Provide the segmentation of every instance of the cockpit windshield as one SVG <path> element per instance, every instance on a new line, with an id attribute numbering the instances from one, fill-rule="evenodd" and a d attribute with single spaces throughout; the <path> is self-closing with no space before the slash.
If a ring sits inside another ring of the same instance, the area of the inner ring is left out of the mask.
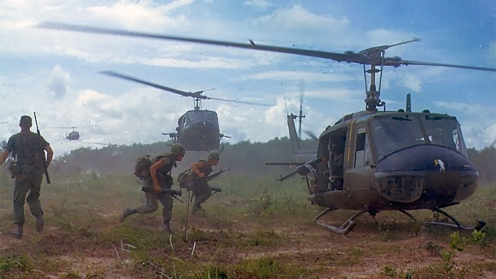
<path id="1" fill-rule="evenodd" d="M 466 149 L 458 122 L 453 118 L 445 117 L 414 116 L 410 115 L 403 117 L 378 117 L 370 122 L 371 135 L 374 142 L 377 158 L 379 160 L 391 153 L 412 146 L 424 144 L 428 144 L 441 145 L 460 152 L 466 156 Z M 425 135 L 422 130 L 421 125 L 425 128 Z"/>
<path id="2" fill-rule="evenodd" d="M 207 121 L 215 123 L 218 123 L 218 118 L 216 112 L 212 111 L 203 110 L 191 110 L 193 111 L 188 111 L 185 115 L 185 120 L 184 125 L 187 125 L 192 122 L 197 121 Z"/>

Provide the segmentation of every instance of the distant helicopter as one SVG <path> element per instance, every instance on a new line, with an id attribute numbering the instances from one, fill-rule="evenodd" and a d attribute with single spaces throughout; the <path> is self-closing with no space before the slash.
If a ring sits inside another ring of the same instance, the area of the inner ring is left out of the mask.
<path id="1" fill-rule="evenodd" d="M 188 111 L 179 117 L 176 132 L 168 133 L 162 133 L 162 135 L 168 135 L 173 141 L 173 143 L 182 143 L 187 151 L 209 151 L 217 149 L 222 152 L 223 148 L 220 144 L 221 138 L 230 138 L 220 132 L 217 112 L 209 110 L 201 110 L 201 99 L 207 99 L 261 106 L 271 106 L 264 104 L 215 98 L 212 98 L 201 94 L 207 90 L 192 92 L 187 92 L 149 82 L 129 76 L 109 71 L 105 71 L 100 73 L 107 75 L 150 86 L 159 89 L 174 93 L 186 97 L 191 97 L 194 101 L 194 109 Z"/>
<path id="2" fill-rule="evenodd" d="M 70 141 L 75 141 L 80 139 L 80 133 L 74 130 L 77 127 L 49 127 L 47 128 L 64 129 L 72 129 L 72 131 L 67 134 L 65 134 L 65 139 L 69 140 Z"/>
<path id="3" fill-rule="evenodd" d="M 312 160 L 316 158 L 317 154 L 315 150 L 311 149 L 304 150 L 301 146 L 302 120 L 305 116 L 302 111 L 303 107 L 304 85 L 304 81 L 300 79 L 300 94 L 299 115 L 287 112 L 287 123 L 289 136 L 292 148 L 292 156 L 293 162 L 266 162 L 265 165 L 280 166 L 295 166 L 308 161 Z M 317 141 L 319 139 L 310 131 L 304 131 L 309 137 Z M 295 122 L 296 119 L 299 119 L 299 128 L 297 133 Z M 287 111 L 287 105 L 285 110 Z"/>
<path id="4" fill-rule="evenodd" d="M 453 224 L 446 222 L 430 222 L 430 224 L 450 226 L 460 229 L 479 230 L 485 226 L 485 222 L 479 220 L 474 227 L 463 226 L 457 220 L 441 209 L 458 204 L 473 195 L 478 185 L 478 171 L 469 160 L 460 125 L 455 116 L 427 111 L 415 112 L 411 111 L 411 102 L 408 94 L 406 108 L 387 112 L 380 98 L 382 75 L 385 66 L 398 67 L 402 65 L 436 66 L 496 72 L 495 68 L 480 67 L 404 60 L 399 57 L 385 57 L 385 51 L 391 47 L 419 41 L 415 39 L 391 45 L 386 45 L 369 48 L 356 53 L 351 51 L 340 53 L 255 44 L 251 39 L 249 43 L 242 43 L 183 37 L 55 23 L 40 23 L 37 28 L 42 28 L 82 32 L 178 41 L 299 55 L 326 59 L 363 65 L 366 88 L 365 110 L 345 115 L 333 125 L 329 125 L 320 135 L 316 158 L 297 167 L 296 171 L 278 180 L 282 181 L 297 173 L 306 177 L 309 194 L 307 200 L 326 209 L 313 219 L 325 229 L 338 234 L 348 234 L 356 225 L 354 220 L 365 212 L 374 216 L 382 210 L 397 210 L 415 220 L 407 210 L 427 209 L 442 214 L 451 220 Z M 359 211 L 338 227 L 318 221 L 323 215 L 339 209 Z M 376 73 L 380 73 L 378 89 L 376 83 Z M 367 88 L 367 74 L 370 74 L 370 83 Z M 384 107 L 384 111 L 379 111 L 377 107 Z"/>

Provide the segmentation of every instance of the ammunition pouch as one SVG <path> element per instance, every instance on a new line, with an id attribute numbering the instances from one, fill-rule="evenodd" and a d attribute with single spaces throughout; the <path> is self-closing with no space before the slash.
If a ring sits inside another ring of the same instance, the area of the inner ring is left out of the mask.
<path id="1" fill-rule="evenodd" d="M 11 178 L 13 179 L 14 178 L 21 173 L 19 164 L 15 161 L 11 161 L 10 163 L 9 170 L 11 174 Z"/>

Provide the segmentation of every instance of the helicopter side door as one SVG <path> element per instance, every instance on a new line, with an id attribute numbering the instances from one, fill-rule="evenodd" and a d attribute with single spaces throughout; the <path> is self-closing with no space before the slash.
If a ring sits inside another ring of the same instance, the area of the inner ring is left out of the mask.
<path id="1" fill-rule="evenodd" d="M 373 188 L 373 167 L 374 167 L 372 159 L 371 148 L 369 141 L 368 129 L 365 121 L 354 126 L 351 131 L 347 140 L 346 157 L 345 184 L 345 189 L 348 190 L 364 189 Z"/>

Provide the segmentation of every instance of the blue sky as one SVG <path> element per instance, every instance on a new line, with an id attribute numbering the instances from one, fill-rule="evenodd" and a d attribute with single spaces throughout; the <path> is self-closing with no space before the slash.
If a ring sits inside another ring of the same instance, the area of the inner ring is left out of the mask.
<path id="1" fill-rule="evenodd" d="M 192 100 L 154 89 L 101 75 L 98 71 L 111 70 L 186 91 L 214 88 L 207 96 L 274 104 L 271 108 L 209 101 L 202 102 L 204 108 L 218 111 L 222 133 L 232 136 L 229 142 L 242 140 L 263 141 L 287 135 L 285 123 L 286 105 L 289 112 L 297 112 L 300 89 L 305 92 L 303 129 L 319 133 L 346 113 L 363 110 L 365 97 L 362 66 L 315 58 L 221 47 L 172 42 L 65 32 L 33 28 L 38 22 L 51 21 L 247 43 L 250 38 L 257 43 L 336 52 L 357 51 L 374 46 L 396 43 L 418 37 L 422 41 L 390 48 L 385 56 L 399 56 L 403 59 L 496 68 L 496 6 L 492 0 L 454 1 L 278 1 L 252 0 L 229 1 L 210 0 L 145 1 L 59 0 L 5 0 L 0 3 L 0 96 L 1 100 L 0 121 L 0 139 L 5 139 L 18 130 L 17 122 L 20 115 L 36 111 L 44 135 L 59 154 L 82 146 L 99 147 L 83 142 L 68 142 L 62 137 L 71 130 L 50 129 L 49 126 L 76 126 L 83 141 L 128 144 L 135 142 L 148 143 L 166 139 L 160 133 L 174 130 L 177 118 L 193 106 Z M 456 116 L 461 124 L 467 145 L 481 149 L 496 140 L 496 73 L 425 66 L 403 66 L 396 68 L 385 68 L 381 96 L 390 111 L 404 107 L 406 93 L 412 93 L 413 110 L 427 109 Z"/>

